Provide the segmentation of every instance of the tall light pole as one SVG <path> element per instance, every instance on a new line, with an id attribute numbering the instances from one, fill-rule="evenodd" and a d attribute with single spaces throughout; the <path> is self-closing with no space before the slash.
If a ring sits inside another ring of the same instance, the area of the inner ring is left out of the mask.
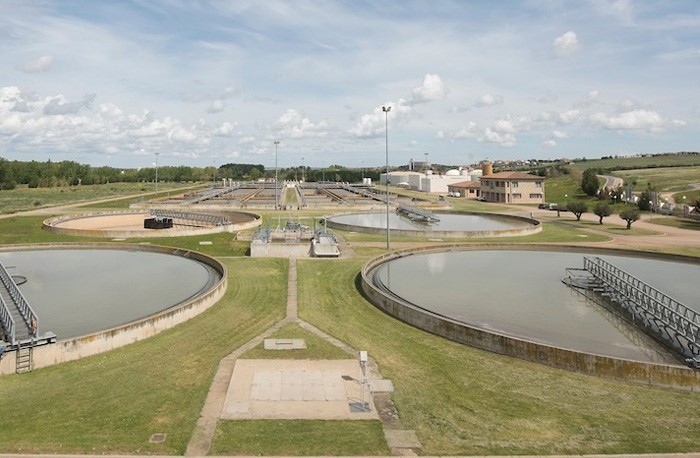
<path id="1" fill-rule="evenodd" d="M 304 157 L 301 157 L 302 167 L 302 180 L 300 181 L 304 182 L 305 181 L 305 177 L 304 172 L 305 174 L 304 163 Z"/>
<path id="2" fill-rule="evenodd" d="M 155 154 L 155 190 L 156 196 L 157 198 L 158 190 L 158 158 L 159 154 L 157 151 Z"/>
<path id="3" fill-rule="evenodd" d="M 275 209 L 276 211 L 279 207 L 278 196 L 278 167 L 277 158 L 278 146 L 280 142 L 279 140 L 275 140 L 273 143 L 275 144 Z"/>
<path id="4" fill-rule="evenodd" d="M 390 248 L 390 237 L 389 214 L 389 206 L 390 208 L 389 199 L 389 168 L 388 135 L 388 114 L 391 109 L 391 106 L 382 106 L 382 110 L 385 114 L 385 129 L 386 161 L 386 249 L 389 250 Z"/>

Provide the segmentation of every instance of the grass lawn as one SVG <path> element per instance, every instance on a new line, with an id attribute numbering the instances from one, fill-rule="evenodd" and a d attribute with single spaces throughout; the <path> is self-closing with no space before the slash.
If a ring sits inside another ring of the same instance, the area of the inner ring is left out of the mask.
<path id="1" fill-rule="evenodd" d="M 352 359 L 356 356 L 349 354 L 340 348 L 309 332 L 294 323 L 291 323 L 286 325 L 281 329 L 270 337 L 278 339 L 304 339 L 307 349 L 291 350 L 265 350 L 262 343 L 256 347 L 242 355 L 241 358 L 248 359 L 298 359 L 321 360 Z"/>
<path id="2" fill-rule="evenodd" d="M 193 430 L 220 359 L 283 317 L 286 304 L 287 259 L 225 259 L 229 274 L 229 286 L 225 297 L 211 309 L 183 324 L 149 339 L 99 355 L 19 375 L 5 375 L 0 382 L 0 408 L 4 415 L 0 416 L 0 450 L 7 453 L 84 453 L 183 454 Z M 164 444 L 149 444 L 149 436 L 157 432 L 167 433 L 167 438 Z"/>
<path id="3" fill-rule="evenodd" d="M 345 455 L 367 456 L 390 455 L 383 433 L 381 422 L 377 420 L 330 421 L 308 420 L 248 420 L 219 422 L 215 441 L 210 454 L 215 455 L 319 456 L 328 455 L 332 456 Z"/>
<path id="4" fill-rule="evenodd" d="M 641 169 L 618 171 L 614 174 L 624 179 L 626 184 L 632 184 L 635 190 L 639 191 L 647 189 L 648 185 L 652 185 L 656 189 L 660 191 L 683 191 L 691 188 L 691 185 L 700 183 L 700 167 L 679 167 Z"/>
<path id="5" fill-rule="evenodd" d="M 667 226 L 699 231 L 700 229 L 700 221 L 696 220 L 686 219 L 674 217 L 669 217 L 659 216 L 661 217 L 656 217 L 652 220 L 647 220 L 647 222 L 663 226 Z"/>
<path id="6" fill-rule="evenodd" d="M 29 188 L 22 186 L 12 190 L 6 190 L 0 191 L 0 213 L 13 213 L 19 211 L 28 210 L 50 206 L 70 204 L 79 202 L 145 193 L 153 191 L 153 183 L 112 183 L 111 184 L 45 188 Z M 158 188 L 164 190 L 164 194 L 180 188 L 191 186 L 191 184 L 161 183 Z"/>
<path id="7" fill-rule="evenodd" d="M 700 166 L 700 155 L 671 155 L 667 156 L 645 157 L 629 157 L 593 160 L 581 161 L 576 162 L 575 166 L 582 170 L 589 168 L 595 168 L 612 170 L 619 169 L 634 169 L 665 167 Z"/>
<path id="8" fill-rule="evenodd" d="M 640 453 L 696 451 L 700 419 L 700 398 L 697 394 L 629 385 L 571 373 L 492 354 L 451 342 L 403 324 L 379 311 L 359 294 L 355 286 L 358 273 L 365 259 L 350 259 L 325 262 L 301 261 L 298 265 L 300 315 L 304 319 L 356 348 L 366 349 L 375 358 L 384 377 L 392 380 L 396 388 L 393 398 L 405 429 L 415 429 L 424 447 L 422 453 L 435 455 Z"/>

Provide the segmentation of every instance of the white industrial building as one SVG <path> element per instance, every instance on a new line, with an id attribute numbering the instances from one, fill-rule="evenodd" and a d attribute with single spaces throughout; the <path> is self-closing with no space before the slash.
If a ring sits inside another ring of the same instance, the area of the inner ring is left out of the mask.
<path id="1" fill-rule="evenodd" d="M 401 171 L 389 172 L 390 181 L 390 185 L 405 187 L 413 190 L 431 193 L 448 193 L 448 185 L 466 181 L 478 181 L 482 173 L 481 169 L 472 170 L 464 168 L 465 169 L 452 169 L 443 174 L 435 174 L 429 170 L 425 173 L 414 172 L 410 171 Z M 380 179 L 380 184 L 386 184 L 386 174 L 381 174 Z"/>

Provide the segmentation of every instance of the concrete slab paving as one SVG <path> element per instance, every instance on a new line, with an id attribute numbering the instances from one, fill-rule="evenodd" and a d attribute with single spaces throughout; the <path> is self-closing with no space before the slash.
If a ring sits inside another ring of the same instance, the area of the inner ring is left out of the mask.
<path id="1" fill-rule="evenodd" d="M 349 404 L 360 402 L 362 394 L 362 387 L 358 381 L 362 375 L 358 360 L 347 360 L 237 360 L 233 372 L 220 417 L 223 419 L 377 419 L 378 415 L 372 405 L 369 389 L 365 387 L 365 400 L 370 403 L 371 410 L 364 412 L 353 412 Z M 348 380 L 343 379 L 344 374 Z"/>
<path id="2" fill-rule="evenodd" d="M 395 449 L 408 449 L 421 448 L 422 446 L 414 430 L 384 430 L 385 437 L 390 448 Z"/>

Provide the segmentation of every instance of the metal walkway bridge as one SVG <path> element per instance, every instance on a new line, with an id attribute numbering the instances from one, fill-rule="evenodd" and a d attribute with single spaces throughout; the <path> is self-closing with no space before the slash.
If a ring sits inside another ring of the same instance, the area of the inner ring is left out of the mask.
<path id="1" fill-rule="evenodd" d="M 182 225 L 207 226 L 220 226 L 230 224 L 230 223 L 225 217 L 217 215 L 205 214 L 170 210 L 150 209 L 150 214 L 158 218 L 170 218 L 179 221 L 176 223 Z"/>
<path id="2" fill-rule="evenodd" d="M 621 313 L 640 329 L 680 354 L 691 367 L 700 368 L 700 314 L 639 279 L 598 257 L 584 257 L 584 268 L 566 268 L 567 276 L 562 281 L 569 286 L 606 307 L 614 307 L 616 313 Z"/>
<path id="3" fill-rule="evenodd" d="M 440 221 L 438 217 L 430 211 L 421 209 L 403 204 L 399 204 L 396 212 L 407 217 L 414 221 L 429 223 L 435 223 Z"/>
<path id="4" fill-rule="evenodd" d="M 38 323 L 38 317 L 31 307 L 2 263 L 0 261 L 0 324 L 2 328 L 3 340 L 7 341 L 13 349 L 17 349 L 16 364 L 16 373 L 32 371 L 32 349 L 37 343 L 36 339 L 39 332 Z"/>

